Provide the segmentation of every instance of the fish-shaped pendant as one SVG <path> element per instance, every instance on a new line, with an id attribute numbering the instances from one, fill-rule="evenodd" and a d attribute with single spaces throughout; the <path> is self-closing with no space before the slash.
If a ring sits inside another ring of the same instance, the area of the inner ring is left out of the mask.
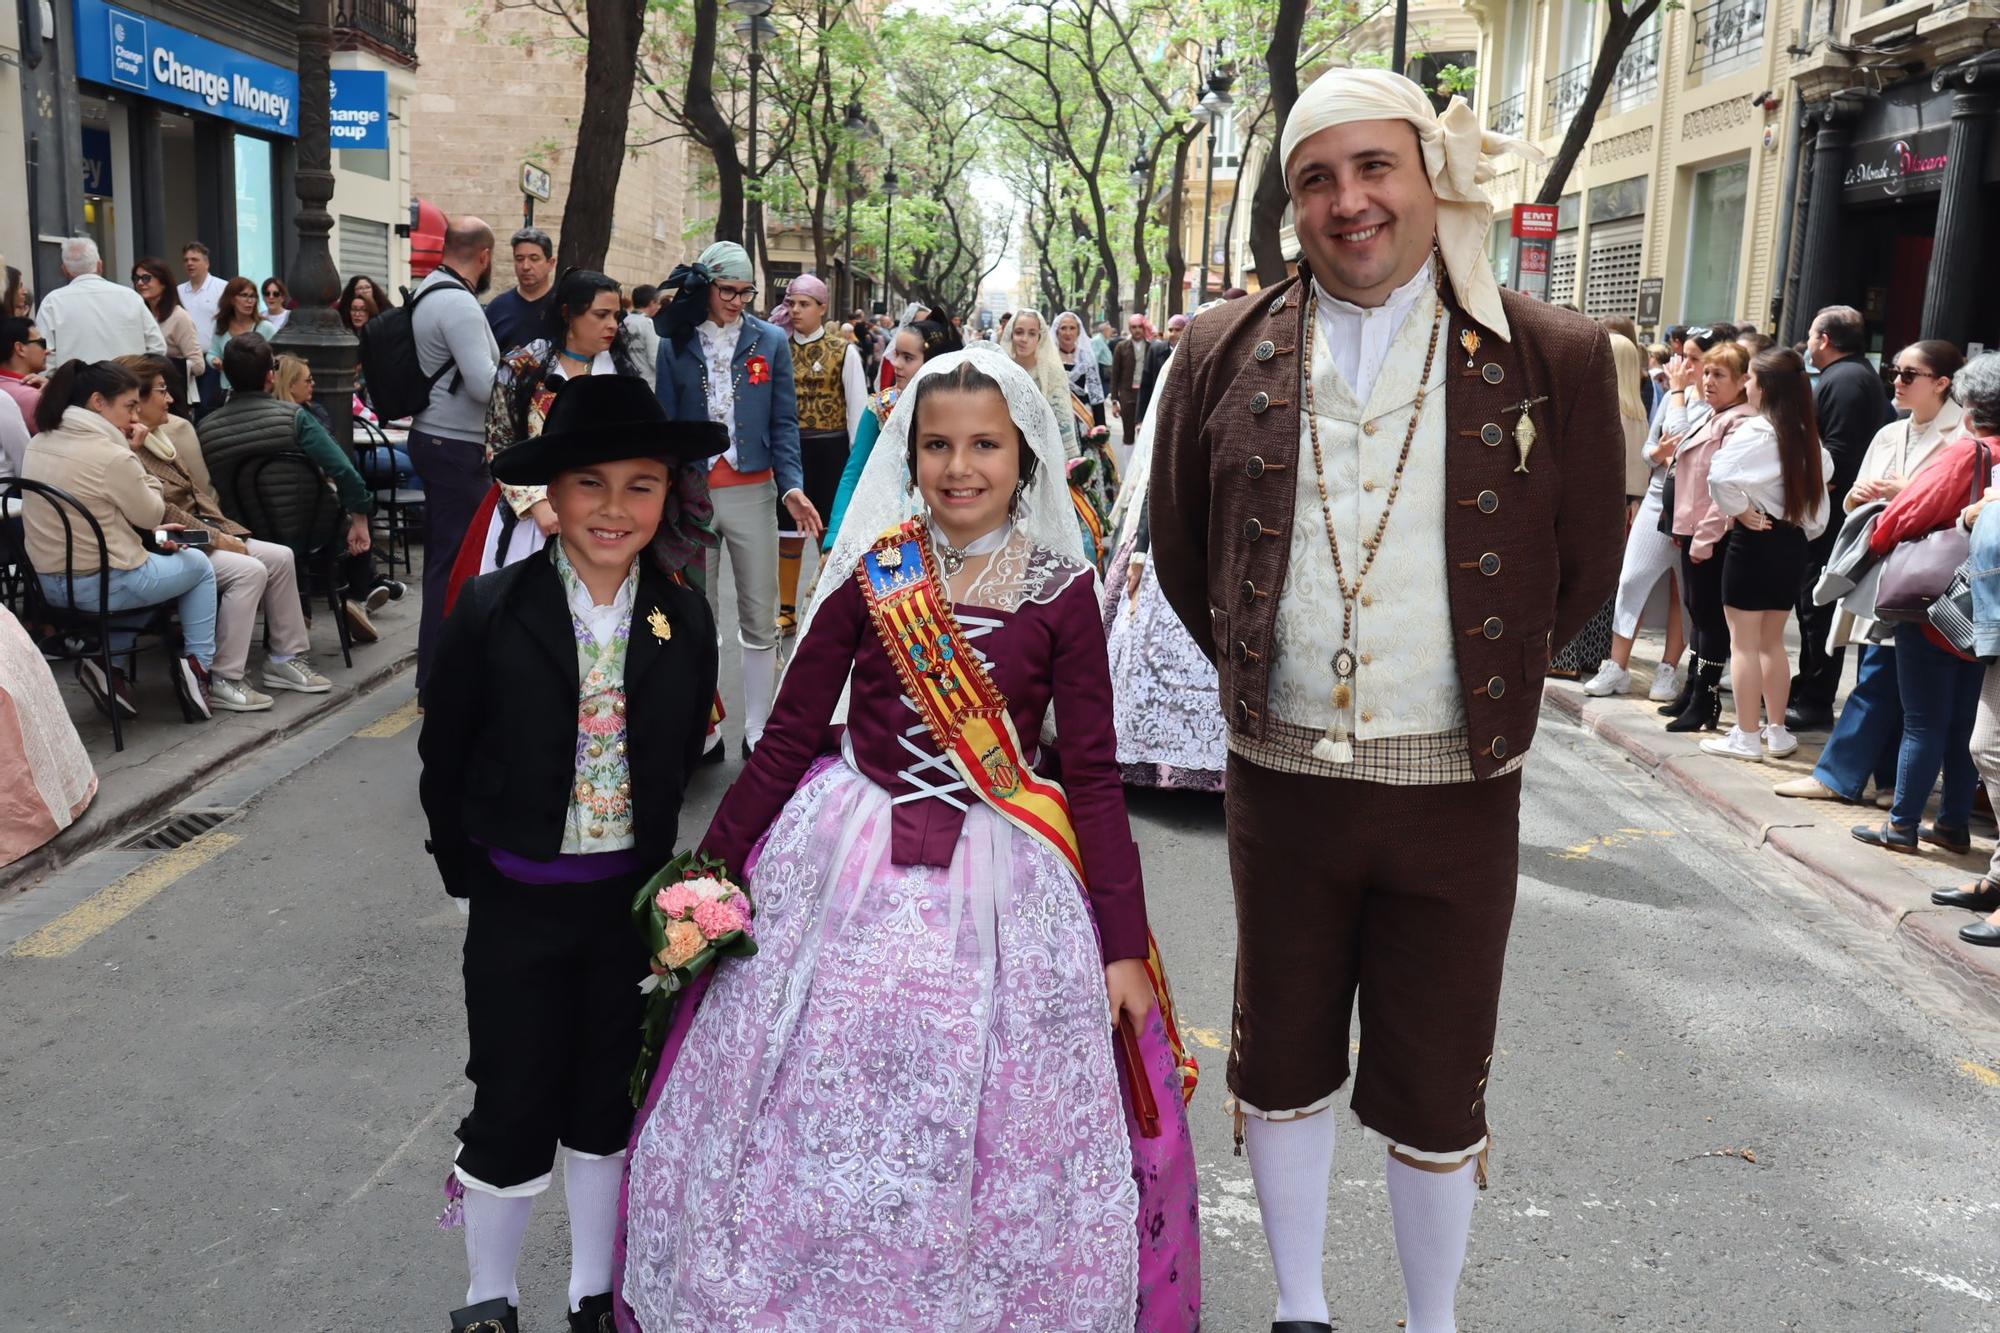
<path id="1" fill-rule="evenodd" d="M 1519 462 L 1513 472 L 1524 475 L 1529 472 L 1528 461 L 1530 453 L 1538 437 L 1538 433 L 1530 415 L 1532 407 L 1548 400 L 1545 395 L 1524 400 L 1505 410 L 1516 410 L 1519 414 L 1514 430 Z"/>

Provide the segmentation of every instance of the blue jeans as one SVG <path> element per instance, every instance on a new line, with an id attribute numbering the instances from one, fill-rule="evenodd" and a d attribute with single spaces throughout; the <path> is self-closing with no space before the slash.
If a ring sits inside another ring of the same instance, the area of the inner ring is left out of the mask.
<path id="1" fill-rule="evenodd" d="M 409 454 L 404 448 L 393 446 L 357 449 L 358 468 L 370 489 L 388 489 L 399 486 L 405 489 L 423 489 L 423 479 L 415 471 Z"/>
<path id="2" fill-rule="evenodd" d="M 1814 776 L 1827 787 L 1851 801 L 1861 801 L 1871 775 L 1880 791 L 1895 786 L 1903 729 L 1903 712 L 1896 667 L 1896 651 L 1888 646 L 1868 645 L 1860 649 L 1856 685 L 1847 699 L 1815 769 Z"/>
<path id="3" fill-rule="evenodd" d="M 1976 653 L 1984 659 L 2000 658 L 2000 505 L 1992 505 L 1983 510 L 1971 536 L 1968 560 L 1970 574 Z"/>
<path id="4" fill-rule="evenodd" d="M 205 670 L 211 665 L 216 649 L 217 592 L 213 565 L 200 551 L 184 548 L 172 554 L 150 553 L 143 565 L 131 570 L 111 570 L 106 579 L 106 604 L 112 612 L 151 608 L 174 601 L 187 655 L 193 656 Z M 52 604 L 89 613 L 97 611 L 100 596 L 99 575 L 92 572 L 70 580 L 61 575 L 40 574 L 42 590 Z M 137 637 L 129 623 L 122 630 L 115 621 L 108 646 L 114 654 L 129 651 Z"/>
<path id="5" fill-rule="evenodd" d="M 1916 624 L 1898 624 L 1895 633 L 1896 670 L 1904 713 L 1904 729 L 1899 758 L 1895 801 L 1889 818 L 1896 827 L 1918 826 L 1941 769 L 1945 786 L 1936 823 L 1940 828 L 1963 832 L 1968 826 L 1978 776 L 1970 754 L 1970 741 L 1985 669 L 1981 663 L 1965 660 L 1934 645 Z"/>

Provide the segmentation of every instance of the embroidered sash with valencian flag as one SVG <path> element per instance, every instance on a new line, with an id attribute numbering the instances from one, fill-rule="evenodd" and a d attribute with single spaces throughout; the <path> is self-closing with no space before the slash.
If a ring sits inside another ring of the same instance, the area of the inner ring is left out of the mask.
<path id="1" fill-rule="evenodd" d="M 1083 885 L 1088 882 L 1067 799 L 1061 786 L 1038 776 L 1027 762 L 1004 696 L 966 643 L 940 579 L 922 520 L 914 520 L 884 534 L 863 557 L 857 572 L 867 609 L 888 655 L 931 734 L 969 788 L 998 813 L 1061 856 Z M 1182 1101 L 1192 1099 L 1200 1068 L 1184 1047 L 1158 944 L 1149 932 L 1146 966 L 1181 1083 Z M 1141 1119 L 1147 1119 L 1144 1079 L 1134 1079 Z"/>

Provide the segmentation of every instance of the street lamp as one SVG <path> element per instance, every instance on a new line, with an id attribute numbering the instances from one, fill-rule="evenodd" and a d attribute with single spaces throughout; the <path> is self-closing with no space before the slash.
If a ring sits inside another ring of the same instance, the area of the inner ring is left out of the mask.
<path id="1" fill-rule="evenodd" d="M 300 355 L 312 369 L 317 399 L 326 410 L 334 437 L 345 451 L 352 446 L 352 400 L 359 346 L 343 313 L 335 310 L 341 281 L 328 242 L 333 220 L 327 207 L 334 193 L 329 125 L 331 26 L 331 0 L 301 0 L 298 10 L 299 135 L 294 190 L 300 206 L 294 220 L 297 244 L 287 283 L 298 305 L 274 342 L 277 349 Z"/>
<path id="2" fill-rule="evenodd" d="M 1234 102 L 1229 90 L 1234 76 L 1218 69 L 1208 77 L 1205 92 L 1194 114 L 1207 125 L 1206 151 L 1207 161 L 1199 292 L 1196 301 L 1197 306 L 1206 301 L 1212 251 L 1211 244 L 1213 189 L 1217 140 L 1216 123 Z"/>
<path id="3" fill-rule="evenodd" d="M 1150 185 L 1156 162 L 1143 144 L 1132 159 L 1129 170 L 1135 196 L 1135 234 L 1140 244 L 1144 243 L 1146 216 L 1150 202 Z M 1135 309 L 1142 314 L 1147 306 L 1148 292 L 1134 284 Z"/>
<path id="4" fill-rule="evenodd" d="M 853 203 L 860 184 L 851 143 L 848 148 L 846 164 L 847 188 L 845 211 L 845 237 L 842 288 L 839 305 L 843 312 L 852 310 L 854 303 L 853 250 Z M 850 136 L 857 138 L 871 137 L 878 132 L 867 117 L 858 97 L 847 104 L 843 127 Z"/>
<path id="5" fill-rule="evenodd" d="M 893 285 L 893 205 L 898 191 L 899 179 L 891 164 L 886 171 L 883 180 L 883 190 L 887 203 L 887 208 L 883 262 L 884 268 L 884 287 L 885 309 L 894 300 Z"/>
<path id="6" fill-rule="evenodd" d="M 746 182 L 750 189 L 746 230 L 752 264 L 753 284 L 757 282 L 763 248 L 761 196 L 757 188 L 759 173 L 758 138 L 758 82 L 762 59 L 759 40 L 764 36 L 776 36 L 776 29 L 766 17 L 773 6 L 773 0 L 727 0 L 728 7 L 744 19 L 734 26 L 738 35 L 748 35 L 750 45 L 749 114 L 748 143 L 749 169 Z"/>

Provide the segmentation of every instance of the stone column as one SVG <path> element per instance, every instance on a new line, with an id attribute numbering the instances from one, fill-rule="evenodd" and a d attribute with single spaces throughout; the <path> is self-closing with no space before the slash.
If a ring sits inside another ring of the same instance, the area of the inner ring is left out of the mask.
<path id="1" fill-rule="evenodd" d="M 334 192 L 330 140 L 330 0 L 300 0 L 298 22 L 300 99 L 295 181 L 297 250 L 286 283 L 297 306 L 274 341 L 278 350 L 302 356 L 313 369 L 317 401 L 326 409 L 335 439 L 351 453 L 352 399 L 359 345 L 335 305 L 342 284 L 331 254 L 329 240 L 333 219 L 327 208 Z"/>
<path id="2" fill-rule="evenodd" d="M 1986 66 L 1973 64 L 1941 70 L 1933 78 L 1933 89 L 1939 91 L 1955 83 L 1946 163 L 1920 328 L 1923 337 L 1945 339 L 1963 348 L 1972 332 L 1976 284 L 1965 280 L 1967 274 L 1978 273 L 1987 259 L 1989 210 L 1982 176 L 1996 110 L 2000 110 L 2000 96 L 1994 92 L 1992 75 L 1980 79 Z"/>
<path id="3" fill-rule="evenodd" d="M 1804 116 L 1808 126 L 1818 125 L 1813 147 L 1813 168 L 1804 235 L 1797 298 L 1787 317 L 1783 342 L 1788 345 L 1804 339 L 1816 311 L 1831 304 L 1852 304 L 1853 294 L 1843 290 L 1839 261 L 1842 182 L 1857 111 L 1845 103 L 1830 101 L 1808 109 Z"/>

